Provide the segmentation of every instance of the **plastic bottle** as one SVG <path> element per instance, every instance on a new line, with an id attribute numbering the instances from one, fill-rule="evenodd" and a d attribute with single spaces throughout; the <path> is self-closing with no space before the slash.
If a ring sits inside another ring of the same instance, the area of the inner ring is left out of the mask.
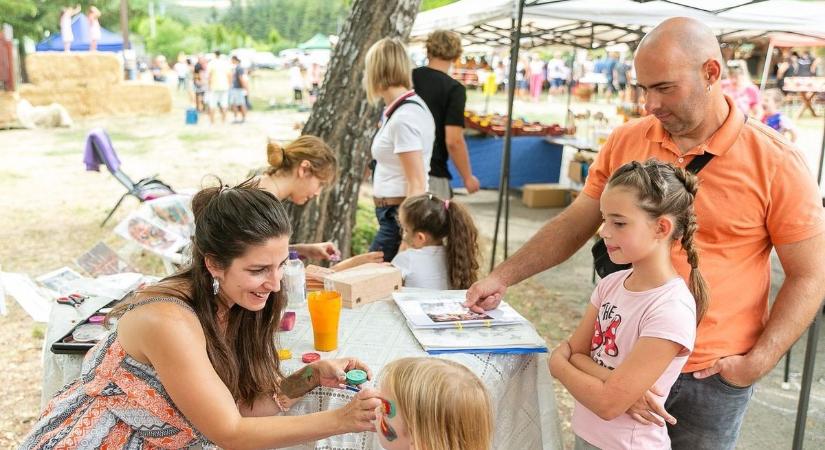
<path id="1" fill-rule="evenodd" d="M 283 283 L 288 307 L 292 309 L 306 305 L 306 284 L 304 263 L 300 260 L 297 252 L 292 249 L 289 253 L 289 259 L 285 267 L 284 272 Z"/>

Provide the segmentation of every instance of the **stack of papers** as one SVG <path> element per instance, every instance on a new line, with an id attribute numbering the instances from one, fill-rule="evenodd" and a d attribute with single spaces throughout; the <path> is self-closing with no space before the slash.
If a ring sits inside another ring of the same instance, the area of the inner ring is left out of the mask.
<path id="1" fill-rule="evenodd" d="M 466 291 L 421 291 L 393 293 L 393 299 L 407 320 L 408 326 L 425 351 L 431 354 L 454 352 L 469 353 L 525 353 L 546 352 L 547 348 L 544 339 L 537 333 L 532 324 L 506 303 L 502 302 L 497 309 L 478 314 L 463 307 Z"/>

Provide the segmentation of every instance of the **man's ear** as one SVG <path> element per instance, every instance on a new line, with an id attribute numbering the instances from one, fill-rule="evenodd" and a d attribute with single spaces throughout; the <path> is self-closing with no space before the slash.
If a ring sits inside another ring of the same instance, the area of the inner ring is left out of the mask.
<path id="1" fill-rule="evenodd" d="M 713 84 L 717 81 L 721 79 L 722 75 L 722 68 L 719 62 L 715 59 L 711 58 L 704 63 L 702 67 L 702 76 L 708 84 Z"/>
<path id="2" fill-rule="evenodd" d="M 663 216 L 656 219 L 655 231 L 655 235 L 656 239 L 665 239 L 670 238 L 674 228 L 673 219 L 667 216 Z"/>

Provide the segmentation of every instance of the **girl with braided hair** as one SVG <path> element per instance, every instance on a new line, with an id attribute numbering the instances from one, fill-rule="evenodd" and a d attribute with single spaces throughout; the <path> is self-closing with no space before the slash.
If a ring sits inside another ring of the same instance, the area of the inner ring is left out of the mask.
<path id="1" fill-rule="evenodd" d="M 462 204 L 448 200 L 444 200 L 432 194 L 428 193 L 409 197 L 401 204 L 399 214 L 399 223 L 402 230 L 402 240 L 406 248 L 393 258 L 392 264 L 401 270 L 405 286 L 412 287 L 444 290 L 449 289 L 467 289 L 476 281 L 479 265 L 477 237 L 478 231 L 468 210 Z"/>
<path id="2" fill-rule="evenodd" d="M 599 282 L 580 324 L 568 341 L 564 341 L 554 351 L 549 360 L 550 371 L 570 392 L 576 400 L 572 423 L 578 449 L 607 448 L 671 448 L 667 428 L 624 413 L 649 390 L 653 392 L 669 392 L 693 348 L 697 324 L 707 308 L 708 290 L 699 270 L 699 257 L 693 241 L 698 226 L 693 208 L 698 185 L 697 178 L 684 170 L 652 159 L 643 163 L 634 161 L 621 167 L 612 175 L 600 200 L 604 224 L 600 232 L 612 261 L 618 264 L 632 264 L 632 269 L 612 273 Z M 684 252 L 690 265 L 689 286 L 672 265 L 671 252 Z M 667 398 L 656 397 L 662 404 Z M 674 419 L 668 426 L 678 426 Z"/>

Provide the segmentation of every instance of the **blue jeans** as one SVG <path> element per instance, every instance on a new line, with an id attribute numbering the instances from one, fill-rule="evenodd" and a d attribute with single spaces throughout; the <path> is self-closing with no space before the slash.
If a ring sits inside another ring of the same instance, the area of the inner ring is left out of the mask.
<path id="1" fill-rule="evenodd" d="M 668 432 L 673 450 L 717 450 L 734 449 L 748 404 L 753 392 L 753 386 L 737 387 L 729 384 L 717 374 L 704 379 L 695 379 L 692 373 L 682 373 L 676 380 L 665 403 L 665 409 L 678 420 L 675 426 L 668 425 Z"/>
<path id="2" fill-rule="evenodd" d="M 383 251 L 383 257 L 385 262 L 391 262 L 398 252 L 401 241 L 401 231 L 398 220 L 398 214 L 399 206 L 389 206 L 385 207 L 376 207 L 375 212 L 376 217 L 379 224 L 379 228 L 370 247 L 369 251 Z"/>

